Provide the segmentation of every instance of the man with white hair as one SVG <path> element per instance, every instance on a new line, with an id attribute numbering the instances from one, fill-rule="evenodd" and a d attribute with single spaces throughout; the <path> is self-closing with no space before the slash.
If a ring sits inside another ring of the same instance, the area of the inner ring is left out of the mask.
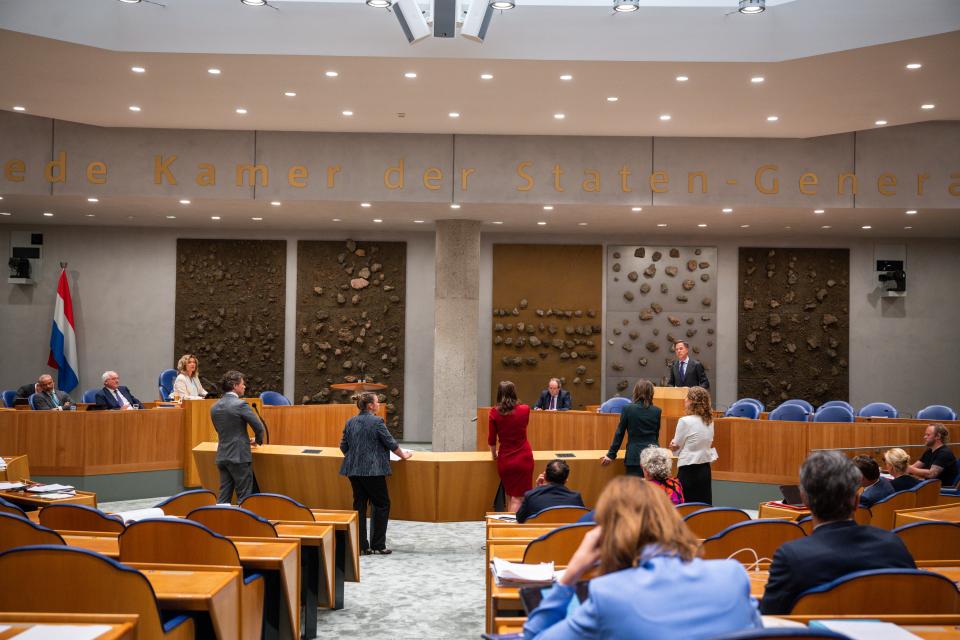
<path id="1" fill-rule="evenodd" d="M 125 410 L 142 408 L 142 404 L 132 393 L 126 386 L 121 386 L 118 373 L 114 371 L 107 371 L 102 374 L 103 388 L 96 393 L 95 399 L 96 409 L 109 410 Z"/>

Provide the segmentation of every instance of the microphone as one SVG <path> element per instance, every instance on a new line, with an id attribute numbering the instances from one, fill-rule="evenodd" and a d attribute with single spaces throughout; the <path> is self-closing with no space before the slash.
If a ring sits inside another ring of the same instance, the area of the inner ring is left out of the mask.
<path id="1" fill-rule="evenodd" d="M 207 378 L 203 377 L 198 377 L 204 386 L 204 390 L 208 392 L 206 397 L 211 398 L 217 398 L 221 396 L 218 386 L 215 384 L 210 382 Z M 208 386 L 214 389 L 211 391 L 205 388 Z"/>
<path id="2" fill-rule="evenodd" d="M 263 418 L 256 403 L 252 405 L 255 412 L 258 416 L 264 428 L 265 434 L 265 444 L 270 444 L 270 439 L 269 430 L 266 422 Z"/>

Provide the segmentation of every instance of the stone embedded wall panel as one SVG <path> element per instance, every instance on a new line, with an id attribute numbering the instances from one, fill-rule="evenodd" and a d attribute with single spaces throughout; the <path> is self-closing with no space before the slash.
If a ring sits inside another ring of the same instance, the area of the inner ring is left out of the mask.
<path id="1" fill-rule="evenodd" d="M 711 247 L 611 245 L 607 247 L 606 286 L 606 311 L 604 341 L 606 368 L 605 399 L 618 395 L 629 397 L 638 378 L 646 378 L 658 386 L 664 385 L 669 377 L 669 366 L 675 360 L 673 342 L 682 339 L 689 342 L 692 358 L 703 363 L 713 388 L 717 382 L 713 378 L 716 368 L 717 248 Z"/>
<path id="2" fill-rule="evenodd" d="M 828 400 L 849 400 L 849 249 L 740 248 L 739 252 L 738 397 L 752 397 L 764 402 L 768 410 L 790 398 L 802 398 L 817 406 Z"/>
<path id="3" fill-rule="evenodd" d="M 352 393 L 330 389 L 329 385 L 356 381 L 362 369 L 368 381 L 388 385 L 377 394 L 386 408 L 388 428 L 395 437 L 402 438 L 405 314 L 406 242 L 371 242 L 348 240 L 344 241 L 299 241 L 298 246 L 298 263 L 296 329 L 295 399 L 299 403 L 351 403 Z"/>
<path id="4" fill-rule="evenodd" d="M 174 359 L 185 353 L 197 354 L 201 376 L 216 383 L 226 370 L 239 370 L 246 375 L 246 395 L 254 396 L 265 390 L 283 391 L 286 241 L 245 240 L 177 239 Z"/>

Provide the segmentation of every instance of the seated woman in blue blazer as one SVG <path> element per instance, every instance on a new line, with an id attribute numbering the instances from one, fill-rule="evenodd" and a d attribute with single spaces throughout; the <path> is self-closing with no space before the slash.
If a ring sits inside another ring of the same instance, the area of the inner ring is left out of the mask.
<path id="1" fill-rule="evenodd" d="M 750 595 L 749 577 L 741 564 L 733 560 L 704 560 L 695 558 L 700 545 L 661 489 L 634 476 L 620 476 L 610 481 L 599 498 L 596 513 L 598 526 L 588 533 L 570 561 L 564 575 L 529 617 L 524 628 L 525 638 L 554 639 L 602 638 L 611 639 L 707 638 L 742 629 L 761 626 L 756 602 Z M 581 576 L 599 563 L 599 575 L 590 581 L 588 598 L 567 617 L 567 612 Z"/>

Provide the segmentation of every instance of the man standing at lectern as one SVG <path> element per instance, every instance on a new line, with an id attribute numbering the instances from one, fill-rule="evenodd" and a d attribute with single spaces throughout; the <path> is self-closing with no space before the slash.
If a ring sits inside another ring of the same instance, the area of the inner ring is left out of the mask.
<path id="1" fill-rule="evenodd" d="M 218 435 L 218 445 L 215 461 L 220 474 L 219 503 L 229 504 L 235 489 L 238 504 L 254 491 L 251 445 L 262 445 L 265 431 L 262 423 L 248 403 L 241 399 L 245 389 L 245 382 L 243 374 L 237 371 L 228 371 L 221 380 L 222 397 L 211 407 L 211 418 Z M 254 429 L 255 437 L 251 439 L 247 433 L 247 425 Z"/>
<path id="2" fill-rule="evenodd" d="M 675 352 L 677 360 L 670 367 L 670 374 L 667 386 L 674 387 L 690 387 L 699 386 L 709 390 L 709 381 L 702 364 L 688 356 L 689 350 L 688 344 L 683 340 L 675 342 Z"/>

